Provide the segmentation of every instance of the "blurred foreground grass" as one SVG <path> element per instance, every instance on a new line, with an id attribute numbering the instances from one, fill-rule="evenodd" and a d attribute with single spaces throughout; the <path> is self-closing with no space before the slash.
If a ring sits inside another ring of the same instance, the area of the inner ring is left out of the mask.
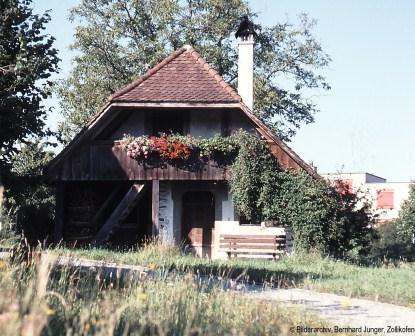
<path id="1" fill-rule="evenodd" d="M 0 261 L 0 335 L 289 335 L 289 329 L 298 325 L 313 327 L 328 326 L 306 312 L 278 306 L 274 303 L 247 298 L 239 293 L 224 290 L 220 287 L 208 286 L 197 276 L 191 273 L 179 276 L 166 273 L 158 278 L 149 278 L 145 280 L 132 280 L 121 288 L 117 286 L 117 282 L 102 278 L 99 273 L 86 275 L 66 267 L 56 267 L 56 255 L 49 253 L 37 254 L 29 261 L 14 262 Z M 148 249 L 142 253 L 152 253 Z"/>

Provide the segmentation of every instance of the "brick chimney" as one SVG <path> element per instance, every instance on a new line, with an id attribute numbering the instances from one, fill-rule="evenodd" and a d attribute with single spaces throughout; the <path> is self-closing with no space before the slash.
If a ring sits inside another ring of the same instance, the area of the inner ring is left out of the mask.
<path id="1" fill-rule="evenodd" d="M 235 37 L 238 38 L 238 92 L 245 104 L 252 110 L 253 108 L 253 58 L 254 42 L 256 34 L 254 30 L 253 23 L 249 20 L 246 14 L 242 19 L 238 30 L 235 34 Z"/>

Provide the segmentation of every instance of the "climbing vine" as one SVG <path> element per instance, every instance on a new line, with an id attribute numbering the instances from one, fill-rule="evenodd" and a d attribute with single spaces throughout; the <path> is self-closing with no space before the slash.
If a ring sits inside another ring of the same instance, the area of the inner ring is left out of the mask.
<path id="1" fill-rule="evenodd" d="M 277 225 L 292 227 L 296 249 L 308 251 L 313 250 L 336 256 L 355 258 L 365 253 L 371 234 L 371 219 L 368 213 L 368 204 L 347 189 L 342 188 L 339 193 L 339 186 L 330 184 L 324 180 L 314 178 L 303 172 L 282 169 L 275 158 L 261 140 L 256 136 L 242 132 L 239 137 L 240 150 L 232 167 L 232 178 L 230 185 L 234 205 L 240 214 L 253 222 L 270 221 Z"/>

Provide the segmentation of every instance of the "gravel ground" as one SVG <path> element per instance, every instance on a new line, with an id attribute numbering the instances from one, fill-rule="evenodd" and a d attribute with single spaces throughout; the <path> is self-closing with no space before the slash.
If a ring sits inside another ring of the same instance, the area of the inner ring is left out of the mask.
<path id="1" fill-rule="evenodd" d="M 335 326 L 341 327 L 361 328 L 361 330 L 349 330 L 354 333 L 385 335 L 415 335 L 415 310 L 406 307 L 384 303 L 361 299 L 350 298 L 333 294 L 323 293 L 300 289 L 269 289 L 261 291 L 248 291 L 247 295 L 262 299 L 276 301 L 295 306 L 300 306 L 315 313 L 323 319 L 331 323 Z M 333 326 L 331 331 L 326 332 L 326 334 L 336 334 Z M 301 334 L 299 329 L 297 334 Z"/>

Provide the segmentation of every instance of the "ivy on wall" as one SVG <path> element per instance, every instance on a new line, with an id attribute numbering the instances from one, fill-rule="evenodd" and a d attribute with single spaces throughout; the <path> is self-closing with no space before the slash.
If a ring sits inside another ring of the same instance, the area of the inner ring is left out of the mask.
<path id="1" fill-rule="evenodd" d="M 315 179 L 303 172 L 297 172 L 293 170 L 283 170 L 263 142 L 257 136 L 241 132 L 239 136 L 240 149 L 232 168 L 232 179 L 230 183 L 233 202 L 239 213 L 254 222 L 265 221 L 271 221 L 278 225 L 292 227 L 296 249 L 308 251 L 313 250 L 339 257 L 339 256 L 356 259 L 365 252 L 372 234 L 369 204 L 341 185 L 330 185 L 327 181 L 320 179 Z"/>

